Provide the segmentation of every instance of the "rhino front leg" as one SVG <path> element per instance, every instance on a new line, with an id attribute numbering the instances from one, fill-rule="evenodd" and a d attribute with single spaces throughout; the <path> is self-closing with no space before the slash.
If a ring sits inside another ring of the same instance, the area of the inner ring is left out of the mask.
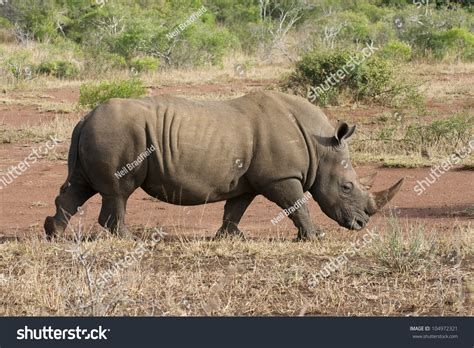
<path id="1" fill-rule="evenodd" d="M 102 195 L 102 205 L 99 217 L 99 224 L 105 228 L 118 235 L 122 237 L 130 239 L 134 239 L 133 235 L 129 231 L 125 224 L 125 216 L 126 204 L 128 197 L 116 196 L 108 196 Z"/>
<path id="2" fill-rule="evenodd" d="M 236 197 L 232 198 L 226 201 L 224 209 L 223 223 L 217 232 L 215 238 L 221 238 L 227 236 L 236 236 L 243 237 L 243 233 L 238 229 L 238 225 L 243 215 L 248 207 L 256 196 L 257 195 L 249 193 Z"/>
<path id="3" fill-rule="evenodd" d="M 291 179 L 279 182 L 266 189 L 265 197 L 278 205 L 281 209 L 291 210 L 296 209 L 288 215 L 298 230 L 297 240 L 311 240 L 320 239 L 324 236 L 324 232 L 320 229 L 315 227 L 311 220 L 308 207 L 307 207 L 306 203 L 302 203 L 298 208 L 296 205 L 299 199 L 300 203 L 304 197 L 304 192 L 301 183 L 295 179 Z"/>

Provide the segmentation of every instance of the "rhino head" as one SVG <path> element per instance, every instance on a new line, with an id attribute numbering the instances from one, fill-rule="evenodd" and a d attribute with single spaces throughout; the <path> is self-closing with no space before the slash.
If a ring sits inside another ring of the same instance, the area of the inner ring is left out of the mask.
<path id="1" fill-rule="evenodd" d="M 317 137 L 319 161 L 315 184 L 310 190 L 324 213 L 344 227 L 353 230 L 360 230 L 366 225 L 370 217 L 388 203 L 401 188 L 404 178 L 401 179 L 390 188 L 381 192 L 371 193 L 369 191 L 373 183 L 376 173 L 360 178 L 356 174 L 351 164 L 348 147 L 347 140 L 355 131 L 355 126 L 350 127 L 344 122 L 339 122 L 332 137 Z"/>

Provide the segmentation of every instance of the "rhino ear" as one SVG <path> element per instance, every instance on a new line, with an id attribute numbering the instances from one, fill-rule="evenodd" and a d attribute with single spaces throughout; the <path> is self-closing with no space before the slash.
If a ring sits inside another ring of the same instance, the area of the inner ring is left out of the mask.
<path id="1" fill-rule="evenodd" d="M 339 144 L 343 141 L 341 140 L 348 139 L 353 134 L 356 128 L 356 126 L 349 127 L 347 123 L 343 121 L 339 121 L 336 127 L 335 132 L 335 137 Z"/>

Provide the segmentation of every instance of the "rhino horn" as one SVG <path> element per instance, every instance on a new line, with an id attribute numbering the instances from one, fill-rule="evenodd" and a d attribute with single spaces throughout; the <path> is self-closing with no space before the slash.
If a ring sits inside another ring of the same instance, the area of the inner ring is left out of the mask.
<path id="1" fill-rule="evenodd" d="M 376 210 L 379 210 L 383 208 L 395 195 L 400 189 L 402 187 L 405 178 L 401 178 L 398 182 L 388 189 L 383 191 L 373 193 L 372 196 L 373 201 Z"/>
<path id="2" fill-rule="evenodd" d="M 359 179 L 360 184 L 367 190 L 369 190 L 372 186 L 374 182 L 374 180 L 377 174 L 377 172 L 374 172 L 374 173 L 364 176 Z"/>

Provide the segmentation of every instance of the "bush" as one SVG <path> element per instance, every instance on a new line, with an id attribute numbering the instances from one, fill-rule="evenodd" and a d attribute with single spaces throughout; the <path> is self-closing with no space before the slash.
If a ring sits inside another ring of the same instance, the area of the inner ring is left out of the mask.
<path id="1" fill-rule="evenodd" d="M 85 84 L 81 85 L 80 90 L 79 105 L 93 108 L 111 98 L 135 98 L 145 96 L 146 90 L 140 79 L 130 79 L 128 80 L 109 82 L 102 82 L 98 84 Z"/>
<path id="2" fill-rule="evenodd" d="M 117 54 L 111 53 L 93 47 L 85 51 L 85 63 L 84 65 L 88 68 L 84 70 L 84 75 L 92 77 L 109 72 L 113 70 L 126 70 L 128 66 L 125 58 Z"/>
<path id="3" fill-rule="evenodd" d="M 359 12 L 363 14 L 367 17 L 368 17 L 371 22 L 376 22 L 382 20 L 384 20 L 384 17 L 391 11 L 388 8 L 367 3 L 363 3 L 356 4 L 353 8 L 354 11 Z"/>
<path id="4" fill-rule="evenodd" d="M 455 145 L 459 143 L 467 144 L 472 138 L 474 123 L 474 116 L 462 112 L 449 118 L 437 120 L 425 125 L 415 124 L 411 124 L 408 128 L 405 137 L 406 140 L 412 143 L 427 146 L 433 146 L 444 143 L 449 143 Z"/>
<path id="5" fill-rule="evenodd" d="M 132 59 L 130 65 L 130 67 L 134 69 L 137 72 L 143 72 L 156 71 L 159 65 L 159 59 L 154 57 L 146 56 L 144 57 L 137 57 Z"/>
<path id="6" fill-rule="evenodd" d="M 390 89 L 394 82 L 393 79 L 393 64 L 389 61 L 375 56 L 358 66 L 354 71 L 353 81 L 350 81 L 349 86 L 356 94 L 356 99 L 359 100 L 374 100 Z"/>
<path id="7" fill-rule="evenodd" d="M 296 93 L 306 97 L 310 88 L 322 85 L 331 74 L 333 74 L 349 60 L 349 54 L 346 52 L 333 52 L 325 53 L 315 50 L 304 55 L 300 61 L 296 63 L 296 67 L 295 72 L 290 75 L 284 86 L 293 89 Z M 341 91 L 343 84 L 338 84 L 323 94 L 318 94 L 316 101 L 319 105 L 324 105 L 337 102 L 337 98 Z"/>
<path id="8" fill-rule="evenodd" d="M 412 51 L 411 47 L 407 44 L 403 42 L 396 40 L 391 40 L 379 51 L 378 55 L 384 59 L 392 60 L 399 62 L 405 62 L 410 60 L 412 55 Z"/>
<path id="9" fill-rule="evenodd" d="M 458 59 L 470 61 L 474 60 L 474 35 L 464 28 L 454 28 L 444 31 L 433 29 L 420 33 L 415 37 L 415 42 L 423 56 L 430 56 L 438 60 L 442 60 L 450 56 Z"/>
<path id="10" fill-rule="evenodd" d="M 47 62 L 44 62 L 38 65 L 35 69 L 36 73 L 38 74 L 54 76 L 58 78 L 70 78 L 75 77 L 79 74 L 79 70 L 73 63 L 64 61 L 51 61 Z"/>
<path id="11" fill-rule="evenodd" d="M 433 33 L 430 46 L 433 50 L 436 57 L 441 59 L 450 54 L 455 54 L 459 58 L 465 60 L 474 60 L 474 35 L 465 29 L 461 28 L 454 28 L 443 32 Z"/>
<path id="12" fill-rule="evenodd" d="M 12 54 L 9 58 L 5 60 L 4 66 L 5 70 L 11 74 L 15 81 L 29 80 L 29 79 L 33 78 L 34 69 L 32 69 L 31 58 L 31 53 L 27 51 L 20 51 Z"/>
<path id="13" fill-rule="evenodd" d="M 234 35 L 229 32 L 226 28 L 214 28 L 209 24 L 204 24 L 191 30 L 181 33 L 183 40 L 177 46 L 172 56 L 175 65 L 184 67 L 209 65 L 222 66 L 223 59 L 225 55 L 236 43 Z"/>
<path id="14" fill-rule="evenodd" d="M 355 100 L 370 99 L 374 100 L 387 90 L 388 90 L 393 82 L 393 73 L 390 62 L 377 57 L 371 57 L 357 65 L 351 70 L 349 63 L 352 57 L 357 57 L 357 61 L 361 61 L 359 53 L 344 51 L 332 51 L 328 52 L 312 51 L 305 55 L 296 65 L 296 70 L 289 78 L 285 86 L 294 89 L 297 93 L 306 96 L 307 92 L 311 87 L 315 88 L 319 86 L 329 86 L 328 82 L 331 76 L 337 76 L 338 71 L 344 71 L 345 77 L 337 80 L 337 83 L 331 84 L 330 88 L 323 93 L 319 93 L 314 101 L 321 105 L 338 102 L 338 97 L 344 92 L 348 90 Z"/>

